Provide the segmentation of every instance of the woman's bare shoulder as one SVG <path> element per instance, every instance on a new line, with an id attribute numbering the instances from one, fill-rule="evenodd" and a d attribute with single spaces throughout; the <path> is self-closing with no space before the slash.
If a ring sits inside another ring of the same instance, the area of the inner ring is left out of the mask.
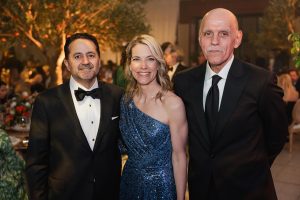
<path id="1" fill-rule="evenodd" d="M 181 107 L 184 106 L 182 101 L 181 98 L 171 91 L 169 91 L 165 93 L 162 98 L 162 102 L 165 108 L 166 107 L 169 111 L 169 109 L 174 110 L 176 110 Z"/>

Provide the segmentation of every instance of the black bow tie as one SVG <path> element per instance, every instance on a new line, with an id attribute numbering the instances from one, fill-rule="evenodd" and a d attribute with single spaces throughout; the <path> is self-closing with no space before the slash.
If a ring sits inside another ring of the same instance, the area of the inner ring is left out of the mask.
<path id="1" fill-rule="evenodd" d="M 86 91 L 80 88 L 77 89 L 79 90 L 75 90 L 75 96 L 77 100 L 78 101 L 79 101 L 83 100 L 85 96 L 90 96 L 94 99 L 96 98 L 100 99 L 100 88 L 96 88 L 90 91 Z"/>
<path id="2" fill-rule="evenodd" d="M 168 67 L 168 71 L 173 71 L 173 67 Z"/>

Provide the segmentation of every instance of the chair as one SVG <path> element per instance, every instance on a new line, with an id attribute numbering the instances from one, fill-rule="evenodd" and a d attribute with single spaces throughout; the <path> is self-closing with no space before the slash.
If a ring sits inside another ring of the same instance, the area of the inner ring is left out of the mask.
<path id="1" fill-rule="evenodd" d="M 294 134 L 299 133 L 300 133 L 300 100 L 297 100 L 292 111 L 292 122 L 289 127 L 289 150 L 290 154 L 292 151 L 293 143 L 294 137 L 293 139 Z"/>

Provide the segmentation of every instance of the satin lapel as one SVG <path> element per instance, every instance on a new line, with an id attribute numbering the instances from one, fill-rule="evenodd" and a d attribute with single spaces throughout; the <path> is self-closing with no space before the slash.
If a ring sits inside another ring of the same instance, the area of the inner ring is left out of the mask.
<path id="1" fill-rule="evenodd" d="M 238 103 L 238 101 L 242 93 L 246 83 L 247 79 L 247 77 L 243 67 L 243 64 L 237 59 L 236 58 L 233 62 L 228 74 L 228 75 L 224 89 L 222 100 L 218 117 L 218 121 L 216 130 L 215 137 L 216 138 L 220 137 L 223 129 L 226 124 L 230 118 L 231 113 L 232 114 Z"/>
<path id="2" fill-rule="evenodd" d="M 84 146 L 88 149 L 91 150 L 85 135 L 80 124 L 80 122 L 76 113 L 75 107 L 73 101 L 71 94 L 70 88 L 69 86 L 69 82 L 65 83 L 64 83 L 59 91 L 58 95 L 67 111 L 67 118 L 69 118 L 72 122 L 72 124 L 74 128 L 74 134 L 79 138 L 83 145 Z M 70 131 L 71 133 L 71 130 L 67 130 Z"/>
<path id="3" fill-rule="evenodd" d="M 208 151 L 210 146 L 210 141 L 208 133 L 206 121 L 203 106 L 203 90 L 205 75 L 206 68 L 205 66 L 201 66 L 198 72 L 194 74 L 193 79 L 194 80 L 190 80 L 192 84 L 192 86 L 189 92 L 190 92 L 192 108 L 192 112 L 194 112 L 198 123 L 199 127 L 201 130 L 200 141 L 205 140 L 205 145 L 203 142 L 203 144 Z"/>
<path id="4" fill-rule="evenodd" d="M 103 82 L 99 82 L 99 87 L 101 87 L 101 91 L 100 89 L 101 95 L 101 110 L 100 125 L 98 131 L 96 140 L 94 148 L 94 152 L 96 149 L 100 145 L 103 135 L 105 134 L 107 127 L 111 121 L 112 114 L 112 110 L 113 104 L 112 106 L 113 101 L 111 92 L 108 89 Z"/>

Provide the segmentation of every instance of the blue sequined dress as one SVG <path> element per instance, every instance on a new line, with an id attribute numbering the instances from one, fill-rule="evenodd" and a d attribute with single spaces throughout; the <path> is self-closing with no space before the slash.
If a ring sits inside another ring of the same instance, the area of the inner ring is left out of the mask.
<path id="1" fill-rule="evenodd" d="M 176 200 L 176 190 L 173 172 L 171 155 L 172 151 L 171 140 L 169 126 L 155 119 L 144 113 L 137 108 L 132 100 L 125 102 L 123 97 L 121 104 L 120 127 L 123 140 L 128 152 L 128 158 L 123 171 L 121 181 L 120 200 L 134 200 L 138 199 L 147 200 L 158 200 L 162 199 L 167 200 Z"/>

